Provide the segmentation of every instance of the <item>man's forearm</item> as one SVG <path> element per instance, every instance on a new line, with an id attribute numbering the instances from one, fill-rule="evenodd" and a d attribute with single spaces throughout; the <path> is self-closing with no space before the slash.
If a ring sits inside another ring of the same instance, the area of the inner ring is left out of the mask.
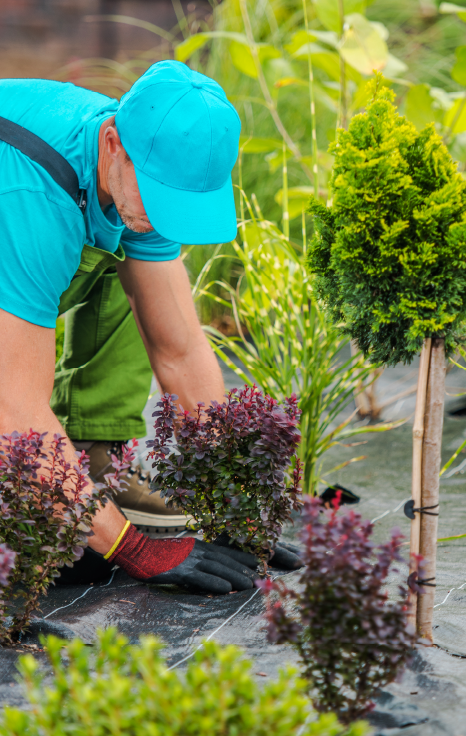
<path id="1" fill-rule="evenodd" d="M 186 409 L 192 412 L 198 403 L 202 402 L 207 406 L 215 400 L 221 403 L 224 399 L 225 389 L 222 374 L 215 355 L 209 345 L 203 333 L 198 340 L 181 356 L 173 357 L 153 350 L 149 356 L 153 370 L 162 391 L 178 395 L 180 404 Z"/>
<path id="2" fill-rule="evenodd" d="M 207 407 L 214 399 L 222 403 L 225 393 L 222 375 L 215 356 L 200 325 L 193 301 L 188 275 L 181 258 L 166 262 L 148 262 L 127 258 L 118 268 L 119 276 L 130 303 L 153 370 L 162 391 L 178 395 L 180 404 L 186 409 L 192 411 L 199 402 L 204 402 Z"/>

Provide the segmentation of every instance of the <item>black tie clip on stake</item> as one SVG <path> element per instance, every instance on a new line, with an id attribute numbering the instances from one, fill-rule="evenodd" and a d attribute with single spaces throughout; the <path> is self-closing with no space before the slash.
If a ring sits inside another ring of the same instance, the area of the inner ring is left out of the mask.
<path id="1" fill-rule="evenodd" d="M 409 519 L 414 520 L 415 518 L 415 513 L 417 512 L 428 515 L 437 516 L 440 514 L 437 512 L 430 511 L 430 509 L 438 508 L 439 504 L 431 506 L 422 507 L 418 508 L 414 508 L 414 500 L 412 499 L 405 503 L 404 508 L 404 513 Z"/>
<path id="2" fill-rule="evenodd" d="M 416 512 L 423 514 L 434 516 L 438 516 L 440 512 L 435 512 L 430 509 L 438 508 L 439 504 L 424 507 L 414 508 L 414 500 L 412 499 L 405 503 L 404 508 L 404 513 L 409 519 L 414 520 Z M 436 587 L 436 583 L 430 582 L 436 578 L 432 578 L 424 579 L 417 579 L 416 581 L 418 585 L 423 585 L 431 587 Z"/>

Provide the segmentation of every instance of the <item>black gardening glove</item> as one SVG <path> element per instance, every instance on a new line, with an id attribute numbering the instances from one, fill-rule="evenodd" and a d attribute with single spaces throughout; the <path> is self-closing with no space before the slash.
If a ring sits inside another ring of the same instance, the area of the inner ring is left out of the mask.
<path id="1" fill-rule="evenodd" d="M 145 582 L 159 584 L 175 584 L 210 592 L 216 594 L 224 594 L 234 591 L 239 591 L 253 588 L 254 580 L 259 576 L 255 571 L 259 563 L 258 559 L 252 555 L 235 549 L 220 549 L 214 545 L 195 539 L 194 547 L 186 559 L 176 567 L 153 577 Z"/>
<path id="2" fill-rule="evenodd" d="M 151 539 L 140 532 L 128 520 L 119 537 L 107 555 L 109 562 L 116 564 L 134 579 L 147 583 L 162 584 L 175 584 L 222 595 L 234 591 L 252 589 L 255 577 L 253 570 L 258 566 L 258 560 L 250 554 L 235 550 L 224 550 L 191 537 L 156 539 Z"/>
<path id="3" fill-rule="evenodd" d="M 255 571 L 260 561 L 251 554 L 235 549 L 221 549 L 217 546 L 189 537 L 154 540 L 137 531 L 135 526 L 128 522 L 114 549 L 105 557 L 87 547 L 82 558 L 76 562 L 72 568 L 63 568 L 58 582 L 62 584 L 87 584 L 109 578 L 116 563 L 131 577 L 144 583 L 163 584 L 174 584 L 217 594 L 224 594 L 234 591 L 252 589 L 257 575 Z"/>
<path id="4" fill-rule="evenodd" d="M 100 554 L 88 547 L 84 549 L 84 554 L 79 560 L 75 561 L 72 567 L 63 566 L 60 570 L 60 576 L 54 580 L 57 585 L 76 585 L 83 584 L 87 585 L 94 583 L 102 582 L 110 579 L 115 564 L 109 562 Z"/>
<path id="5" fill-rule="evenodd" d="M 299 548 L 285 543 L 280 543 L 275 546 L 272 557 L 268 562 L 269 567 L 286 570 L 293 570 L 298 569 L 303 566 Z M 239 550 L 238 546 L 232 541 L 227 533 L 225 531 L 214 540 L 213 544 L 229 550 Z"/>

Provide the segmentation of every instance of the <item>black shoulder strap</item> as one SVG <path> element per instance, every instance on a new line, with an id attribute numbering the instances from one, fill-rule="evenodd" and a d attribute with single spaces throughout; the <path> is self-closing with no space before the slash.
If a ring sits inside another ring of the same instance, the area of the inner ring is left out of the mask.
<path id="1" fill-rule="evenodd" d="M 44 168 L 54 180 L 58 184 L 66 191 L 84 213 L 87 202 L 85 190 L 80 189 L 78 177 L 74 169 L 62 155 L 42 139 L 22 126 L 0 116 L 0 139 L 17 149 Z"/>

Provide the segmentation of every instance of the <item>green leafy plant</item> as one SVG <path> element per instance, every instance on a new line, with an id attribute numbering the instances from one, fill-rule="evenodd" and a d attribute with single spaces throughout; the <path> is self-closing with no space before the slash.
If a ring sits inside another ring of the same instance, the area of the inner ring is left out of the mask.
<path id="1" fill-rule="evenodd" d="M 368 87 L 371 98 L 365 113 L 353 117 L 347 131 L 339 130 L 334 146 L 335 164 L 331 179 L 333 199 L 327 208 L 311 199 L 316 226 L 308 257 L 309 268 L 315 277 L 315 287 L 326 306 L 329 317 L 340 326 L 341 332 L 351 337 L 370 361 L 390 365 L 400 362 L 408 363 L 421 352 L 413 437 L 412 505 L 414 509 L 438 507 L 440 462 L 445 388 L 445 356 L 454 351 L 466 337 L 466 183 L 432 123 L 418 132 L 414 125 L 398 114 L 393 102 L 393 93 L 382 85 L 382 76 L 377 74 Z M 423 637 L 433 641 L 432 625 L 435 590 L 432 582 L 436 574 L 437 514 L 422 519 L 413 513 L 411 529 L 411 574 L 413 570 L 413 556 L 421 554 L 425 561 L 425 594 L 419 598 L 413 593 L 410 600 L 410 616 Z"/>
<path id="2" fill-rule="evenodd" d="M 63 317 L 58 317 L 56 324 L 55 332 L 56 348 L 56 363 L 60 359 L 63 353 L 64 346 L 65 328 L 65 323 Z"/>
<path id="3" fill-rule="evenodd" d="M 246 386 L 243 390 L 234 389 L 227 394 L 227 400 L 222 405 L 215 402 L 204 410 L 200 403 L 194 415 L 182 410 L 176 415 L 175 395 L 163 394 L 155 412 L 155 439 L 147 442 L 155 471 L 152 487 L 180 505 L 191 515 L 202 530 L 206 541 L 212 541 L 225 532 L 231 539 L 267 560 L 280 535 L 283 524 L 290 519 L 292 509 L 298 510 L 300 502 L 300 464 L 295 454 L 300 437 L 297 427 L 299 411 L 295 394 L 285 399 L 282 406 L 275 400 L 257 390 Z M 174 435 L 176 418 L 178 423 L 176 446 L 171 445 Z M 288 477 L 289 465 L 293 464 L 292 481 Z"/>
<path id="4" fill-rule="evenodd" d="M 115 14 L 87 16 L 86 21 L 93 25 L 103 24 L 111 31 L 112 23 L 127 24 L 139 28 L 141 44 L 152 37 L 155 45 L 128 58 L 121 49 L 117 59 L 78 59 L 58 70 L 56 76 L 116 97 L 127 91 L 136 78 L 155 61 L 174 57 L 213 77 L 223 86 L 242 118 L 246 153 L 244 180 L 246 190 L 256 192 L 270 219 L 278 219 L 279 211 L 275 198 L 281 185 L 279 173 L 284 132 L 294 195 L 304 205 L 307 199 L 306 186 L 325 193 L 332 159 L 324 153 L 330 140 L 334 139 L 337 119 L 344 125 L 366 103 L 365 82 L 377 68 L 395 88 L 410 120 L 422 128 L 426 122 L 435 122 L 463 166 L 466 124 L 464 27 L 461 6 L 442 2 L 437 13 L 436 3 L 396 0 L 386 3 L 355 0 L 275 0 L 244 2 L 228 0 L 213 5 L 213 13 L 206 16 L 197 9 L 186 11 L 175 1 L 177 22 L 169 31 L 145 20 Z M 289 216 L 299 217 L 302 207 L 296 207 Z M 300 223 L 297 219 L 291 226 L 297 232 Z"/>
<path id="5" fill-rule="evenodd" d="M 326 208 L 314 199 L 311 204 L 316 230 L 308 252 L 308 267 L 315 276 L 316 291 L 325 304 L 330 317 L 340 328 L 343 334 L 351 336 L 371 362 L 393 365 L 400 361 L 408 363 L 420 352 L 425 338 L 433 334 L 444 338 L 447 354 L 452 352 L 464 335 L 464 321 L 466 317 L 466 183 L 432 124 L 420 132 L 398 112 L 392 102 L 394 94 L 382 85 L 379 75 L 369 85 L 372 98 L 366 112 L 353 118 L 347 131 L 339 130 L 336 142 L 330 148 L 336 159 L 331 181 L 333 196 L 332 205 Z"/>
<path id="6" fill-rule="evenodd" d="M 128 468 L 133 456 L 132 451 L 126 448 L 122 460 L 112 457 L 115 471 L 106 477 L 106 483 L 90 486 L 87 474 L 87 457 L 84 452 L 78 455 L 74 465 L 65 460 L 64 449 L 65 438 L 56 434 L 51 442 L 46 435 L 32 431 L 0 436 L 0 543 L 8 546 L 10 564 L 14 555 L 14 565 L 5 581 L 0 602 L 0 641 L 10 645 L 27 626 L 34 611 L 38 608 L 40 595 L 46 594 L 48 586 L 60 575 L 59 568 L 65 565 L 72 567 L 74 561 L 81 558 L 91 532 L 92 519 L 100 504 L 106 504 L 109 489 L 120 489 L 120 477 Z"/>
<path id="7" fill-rule="evenodd" d="M 371 699 L 381 687 L 392 681 L 409 657 L 416 638 L 415 627 L 407 624 L 406 590 L 401 587 L 398 599 L 389 601 L 385 586 L 394 562 L 403 562 L 398 550 L 403 536 L 395 529 L 389 541 L 376 547 L 371 540 L 373 525 L 354 511 L 338 516 L 338 499 L 332 510 L 324 510 L 322 500 L 307 498 L 303 510 L 304 527 L 301 536 L 304 547 L 303 560 L 305 564 L 299 574 L 299 583 L 296 589 L 290 589 L 283 580 L 266 580 L 256 583 L 269 596 L 273 592 L 279 596 L 275 603 L 267 600 L 268 640 L 279 643 L 289 643 L 298 651 L 314 704 L 320 712 L 335 711 L 343 722 L 347 723 L 367 713 L 375 706 Z M 294 605 L 292 612 L 282 604 L 290 600 Z"/>
<path id="8" fill-rule="evenodd" d="M 230 243 L 226 243 L 215 246 L 206 245 L 187 246 L 183 248 L 182 258 L 186 266 L 191 285 L 193 299 L 196 304 L 199 318 L 202 324 L 212 324 L 221 328 L 225 331 L 235 330 L 234 322 L 229 319 L 229 311 L 224 310 L 214 301 L 204 297 L 205 290 L 213 290 L 216 295 L 225 298 L 227 294 L 221 284 L 225 282 L 234 287 L 241 276 L 242 270 L 234 258 L 234 249 Z"/>
<path id="9" fill-rule="evenodd" d="M 341 726 L 333 715 L 324 715 L 311 720 L 310 704 L 305 694 L 305 682 L 297 678 L 291 668 L 281 671 L 277 680 L 259 687 L 251 672 L 251 664 L 235 646 L 221 647 L 213 641 L 206 642 L 182 672 L 167 667 L 161 655 L 162 644 L 152 636 L 142 637 L 138 645 L 133 645 L 113 628 L 98 632 L 97 643 L 91 648 L 76 639 L 69 643 L 51 636 L 44 641 L 53 671 L 52 683 L 47 682 L 32 654 L 20 657 L 19 668 L 25 685 L 30 708 L 23 710 L 7 707 L 0 719 L 0 736 L 127 736 L 185 736 L 192 734 L 198 736 L 270 736 L 365 736 L 367 727 L 361 723 L 346 728 Z"/>
<path id="10" fill-rule="evenodd" d="M 359 433 L 382 431 L 394 427 L 396 423 L 365 426 L 351 426 L 352 414 L 341 420 L 341 412 L 352 402 L 354 392 L 359 392 L 370 379 L 370 369 L 360 354 L 352 357 L 349 353 L 349 339 L 339 337 L 338 330 L 326 316 L 312 290 L 312 283 L 302 266 L 303 249 L 286 237 L 275 224 L 265 219 L 254 197 L 255 213 L 248 199 L 244 199 L 251 219 L 243 219 L 239 231 L 242 240 L 233 243 L 237 257 L 244 269 L 244 276 L 236 290 L 224 282 L 223 287 L 229 294 L 230 301 L 221 300 L 223 307 L 232 310 L 240 337 L 228 337 L 209 326 L 205 328 L 214 349 L 221 359 L 245 382 L 263 387 L 279 402 L 294 391 L 299 398 L 301 439 L 299 455 L 304 467 L 303 492 L 313 494 L 327 475 L 362 457 L 341 463 L 323 473 L 322 462 L 328 449 Z M 219 301 L 216 295 L 205 289 L 205 294 Z M 240 360 L 240 366 L 231 359 L 231 352 Z"/>

